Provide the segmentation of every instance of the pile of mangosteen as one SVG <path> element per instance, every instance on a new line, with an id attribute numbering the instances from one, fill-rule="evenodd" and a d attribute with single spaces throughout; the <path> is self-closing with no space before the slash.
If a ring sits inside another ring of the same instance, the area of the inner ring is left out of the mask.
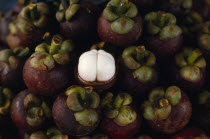
<path id="1" fill-rule="evenodd" d="M 7 13 L 0 13 L 0 139 L 7 139 L 209 139 L 210 133 L 210 32 L 210 0 L 204 0 L 84 0 L 19 0 Z"/>

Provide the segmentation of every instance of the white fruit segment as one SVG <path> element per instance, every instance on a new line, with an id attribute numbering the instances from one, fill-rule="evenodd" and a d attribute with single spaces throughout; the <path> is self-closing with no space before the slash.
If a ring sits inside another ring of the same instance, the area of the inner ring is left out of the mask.
<path id="1" fill-rule="evenodd" d="M 95 81 L 104 82 L 110 80 L 115 74 L 115 61 L 114 57 L 110 54 L 102 50 L 96 51 L 98 50 L 92 50 L 82 54 L 79 59 L 78 69 L 78 73 L 79 75 L 83 80 L 92 82 Z"/>

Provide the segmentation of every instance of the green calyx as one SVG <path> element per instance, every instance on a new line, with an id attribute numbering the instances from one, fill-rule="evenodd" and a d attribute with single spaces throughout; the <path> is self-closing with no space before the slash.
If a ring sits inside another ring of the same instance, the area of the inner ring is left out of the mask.
<path id="1" fill-rule="evenodd" d="M 10 108 L 12 101 L 13 97 L 14 99 L 14 94 L 12 93 L 10 89 L 6 88 L 0 87 L 0 115 L 3 116 L 9 114 Z"/>
<path id="2" fill-rule="evenodd" d="M 54 127 L 51 128 L 46 131 L 38 131 L 34 132 L 30 135 L 29 139 L 68 139 L 68 136 L 63 134 L 60 130 Z"/>
<path id="3" fill-rule="evenodd" d="M 72 52 L 74 47 L 74 46 L 71 40 L 63 40 L 63 38 L 59 35 L 53 35 L 55 36 L 51 37 L 51 42 L 47 41 L 49 38 L 49 36 L 45 36 L 45 38 L 47 42 L 42 43 L 35 48 L 35 52 L 31 57 L 30 63 L 32 67 L 41 70 L 50 70 L 54 68 L 56 64 L 63 65 L 68 65 L 71 59 L 70 56 L 70 52 Z"/>
<path id="4" fill-rule="evenodd" d="M 71 21 L 71 20 L 76 14 L 79 11 L 80 7 L 80 3 L 79 5 L 80 0 L 73 0 L 69 1 L 69 2 L 68 4 L 67 0 L 61 0 L 61 5 L 60 3 L 59 9 L 56 14 L 56 19 L 60 22 L 65 21 L 63 20 L 67 21 Z"/>
<path id="5" fill-rule="evenodd" d="M 152 139 L 150 136 L 146 135 L 142 135 L 140 136 L 139 136 L 136 138 L 134 139 Z"/>
<path id="6" fill-rule="evenodd" d="M 210 51 L 210 21 L 208 22 L 206 22 L 203 24 L 202 33 L 199 37 L 198 40 L 199 45 L 201 49 L 205 50 Z"/>
<path id="7" fill-rule="evenodd" d="M 187 9 L 191 9 L 193 5 L 193 0 L 169 0 L 169 2 L 176 5 L 180 5 L 182 8 Z"/>
<path id="8" fill-rule="evenodd" d="M 20 13 L 19 16 L 21 19 L 17 24 L 18 29 L 22 32 L 26 34 L 31 33 L 37 29 L 35 28 L 42 28 L 46 26 L 47 26 L 50 12 L 47 4 L 40 2 L 41 3 L 34 4 L 30 4 L 24 8 L 23 9 Z"/>
<path id="9" fill-rule="evenodd" d="M 176 86 L 170 86 L 165 90 L 162 88 L 161 87 L 153 89 L 150 94 L 149 96 L 149 100 L 144 102 L 142 105 L 143 111 L 143 115 L 145 119 L 149 120 L 153 120 L 158 119 L 163 120 L 167 119 L 170 114 L 172 110 L 172 106 L 176 106 L 180 102 L 181 98 L 181 89 Z"/>
<path id="10" fill-rule="evenodd" d="M 128 33 L 132 30 L 135 25 L 135 23 L 133 19 L 132 18 L 136 17 L 138 14 L 138 10 L 135 4 L 132 3 L 127 0 L 111 0 L 107 5 L 103 12 L 102 16 L 111 23 L 111 27 L 113 31 L 119 34 L 124 34 Z"/>
<path id="11" fill-rule="evenodd" d="M 19 64 L 21 59 L 25 57 L 29 54 L 29 48 L 27 47 L 25 48 L 19 47 L 12 50 L 13 49 L 4 49 L 0 51 L 0 61 L 8 64 L 14 69 L 18 68 Z"/>
<path id="12" fill-rule="evenodd" d="M 94 92 L 92 87 L 87 87 L 85 88 L 77 86 L 72 86 L 68 88 L 65 93 L 68 97 L 67 96 L 66 104 L 70 110 L 74 112 L 74 116 L 77 122 L 82 125 L 85 126 L 91 126 L 95 125 L 98 121 L 99 120 L 99 116 L 96 110 L 98 107 L 99 109 L 100 99 L 99 95 L 95 92 Z"/>
<path id="13" fill-rule="evenodd" d="M 131 95 L 130 95 L 126 93 L 121 93 L 114 97 L 112 93 L 108 93 L 105 97 L 102 102 L 102 106 L 104 107 L 106 117 L 113 120 L 117 125 L 121 126 L 125 126 L 129 124 L 134 122 L 135 121 L 137 117 L 137 113 L 136 112 L 130 105 L 131 105 L 133 101 Z"/>
<path id="14" fill-rule="evenodd" d="M 129 47 L 124 50 L 122 56 L 124 63 L 127 68 L 131 70 L 135 70 L 133 72 L 133 77 L 137 79 L 138 81 L 143 82 L 147 82 L 152 80 L 154 76 L 155 72 L 153 68 L 153 67 L 156 63 L 156 59 L 153 53 L 147 50 L 146 50 L 144 46 L 137 46 L 139 47 L 132 46 L 134 47 Z"/>
<path id="15" fill-rule="evenodd" d="M 177 66 L 180 67 L 180 74 L 182 77 L 182 78 L 191 82 L 195 82 L 201 79 L 201 70 L 202 68 L 206 68 L 206 62 L 203 56 L 202 55 L 201 51 L 199 49 L 185 48 L 182 51 L 175 56 L 175 61 Z"/>
<path id="16" fill-rule="evenodd" d="M 27 5 L 33 2 L 35 0 L 18 0 L 18 3 L 21 5 Z"/>
<path id="17" fill-rule="evenodd" d="M 209 91 L 205 91 L 200 94 L 199 95 L 199 99 L 198 97 L 199 101 L 198 99 L 199 104 L 205 104 L 210 102 L 210 92 Z"/>
<path id="18" fill-rule="evenodd" d="M 158 35 L 161 40 L 171 39 L 176 37 L 182 34 L 182 29 L 178 26 L 176 24 L 176 18 L 173 14 L 169 13 L 166 13 L 162 11 L 158 11 L 160 12 L 151 12 L 146 15 L 145 18 L 147 32 L 152 35 Z"/>
<path id="19" fill-rule="evenodd" d="M 103 134 L 94 134 L 94 136 L 93 134 L 91 138 L 91 136 L 86 136 L 76 138 L 78 139 L 109 139 L 109 137 Z"/>
<path id="20" fill-rule="evenodd" d="M 47 104 L 36 96 L 32 94 L 28 94 L 24 99 L 24 108 L 27 114 L 26 120 L 29 125 L 35 127 L 35 126 L 39 126 L 43 124 L 46 120 L 51 119 L 51 111 Z"/>

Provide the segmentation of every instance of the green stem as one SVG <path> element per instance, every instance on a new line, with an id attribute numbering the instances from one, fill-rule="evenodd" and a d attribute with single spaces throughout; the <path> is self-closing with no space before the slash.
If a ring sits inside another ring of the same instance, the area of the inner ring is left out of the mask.
<path id="1" fill-rule="evenodd" d="M 36 21 L 39 17 L 39 13 L 37 8 L 37 4 L 30 4 L 29 7 L 30 12 L 30 16 L 32 20 L 32 21 Z"/>
<path id="2" fill-rule="evenodd" d="M 193 65 L 194 63 L 198 58 L 199 57 L 202 55 L 201 51 L 198 49 L 194 49 L 196 50 L 192 50 L 194 51 L 189 55 L 187 61 L 188 59 L 188 64 Z"/>
<path id="3" fill-rule="evenodd" d="M 57 35 L 55 35 L 54 37 L 53 35 L 51 46 L 49 50 L 49 52 L 52 56 L 53 55 L 57 53 L 59 52 L 57 51 L 59 51 L 63 40 L 62 40 L 61 36 Z"/>
<path id="4" fill-rule="evenodd" d="M 139 60 L 140 64 L 143 60 L 144 61 L 146 55 L 145 54 L 145 50 L 146 52 L 145 46 L 138 46 L 136 49 L 136 58 L 138 62 Z"/>
<path id="5" fill-rule="evenodd" d="M 159 15 L 157 19 L 157 22 L 158 26 L 162 28 L 163 27 L 164 27 L 166 20 L 166 13 L 161 11 L 162 12 L 158 12 L 158 16 Z"/>

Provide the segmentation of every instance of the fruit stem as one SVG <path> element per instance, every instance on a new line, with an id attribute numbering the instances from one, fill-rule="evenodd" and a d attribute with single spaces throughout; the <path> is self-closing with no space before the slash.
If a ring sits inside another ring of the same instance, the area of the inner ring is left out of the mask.
<path id="1" fill-rule="evenodd" d="M 39 17 L 38 9 L 37 8 L 37 4 L 30 4 L 29 7 L 30 12 L 30 16 L 33 21 L 36 21 Z"/>
<path id="2" fill-rule="evenodd" d="M 54 37 L 53 35 L 51 46 L 49 52 L 49 53 L 53 55 L 54 54 L 58 53 L 59 50 L 62 43 L 62 39 L 59 35 L 55 35 Z"/>
<path id="3" fill-rule="evenodd" d="M 169 103 L 168 99 L 161 99 L 159 102 L 160 107 L 163 108 L 168 107 Z"/>
<path id="4" fill-rule="evenodd" d="M 158 15 L 157 22 L 158 26 L 162 28 L 163 27 L 164 27 L 166 19 L 166 13 L 161 11 L 161 12 L 158 13 L 159 17 Z"/>
<path id="5" fill-rule="evenodd" d="M 100 48 L 100 49 L 104 47 L 105 46 L 105 42 L 101 42 L 97 44 L 98 48 Z"/>
<path id="6" fill-rule="evenodd" d="M 138 46 L 136 49 L 136 57 L 137 61 L 142 62 L 145 58 L 145 50 L 146 52 L 145 46 Z"/>
<path id="7" fill-rule="evenodd" d="M 197 59 L 199 57 L 202 55 L 201 51 L 198 49 L 194 49 L 196 50 L 192 50 L 194 51 L 189 55 L 187 61 L 188 59 L 188 64 L 193 65 L 194 63 Z"/>

